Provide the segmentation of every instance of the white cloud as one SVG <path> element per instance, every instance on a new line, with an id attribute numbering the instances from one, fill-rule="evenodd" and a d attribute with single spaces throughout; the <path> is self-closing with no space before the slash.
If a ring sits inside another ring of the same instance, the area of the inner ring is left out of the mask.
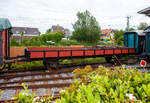
<path id="1" fill-rule="evenodd" d="M 102 28 L 125 29 L 126 25 L 126 16 L 131 16 L 130 22 L 131 26 L 135 26 L 139 24 L 141 22 L 146 22 L 150 23 L 150 18 L 146 17 L 143 15 L 137 14 L 138 11 L 149 6 L 150 2 L 149 0 L 0 0 L 0 17 L 8 17 L 10 20 L 13 26 L 20 26 L 37 27 L 41 30 L 40 31 L 44 33 L 47 29 L 53 25 L 58 24 L 59 24 L 67 28 L 72 29 L 72 27 L 71 23 L 74 23 L 76 20 L 76 13 L 79 11 L 83 11 L 88 10 L 96 17 L 100 24 Z"/>

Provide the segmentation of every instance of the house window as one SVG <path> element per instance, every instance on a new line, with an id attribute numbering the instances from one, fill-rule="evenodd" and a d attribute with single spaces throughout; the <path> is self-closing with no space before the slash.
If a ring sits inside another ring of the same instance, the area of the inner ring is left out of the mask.
<path id="1" fill-rule="evenodd" d="M 16 34 L 19 34 L 21 32 L 17 31 L 16 30 Z"/>
<path id="2" fill-rule="evenodd" d="M 37 32 L 34 32 L 34 34 L 37 34 Z"/>

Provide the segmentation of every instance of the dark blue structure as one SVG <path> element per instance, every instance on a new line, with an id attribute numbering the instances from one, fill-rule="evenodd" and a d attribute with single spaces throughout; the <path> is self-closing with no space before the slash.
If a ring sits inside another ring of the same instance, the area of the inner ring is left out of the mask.
<path id="1" fill-rule="evenodd" d="M 144 30 L 144 32 L 146 35 L 146 48 L 145 53 L 146 51 L 147 55 L 150 55 L 150 26 L 148 27 Z"/>

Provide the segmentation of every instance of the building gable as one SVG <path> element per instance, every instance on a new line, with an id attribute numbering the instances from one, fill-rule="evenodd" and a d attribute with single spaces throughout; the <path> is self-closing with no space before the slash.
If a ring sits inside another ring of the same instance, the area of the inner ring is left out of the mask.
<path id="1" fill-rule="evenodd" d="M 38 28 L 34 28 L 24 27 L 12 27 L 12 31 L 14 35 L 20 35 L 23 31 L 24 33 L 24 35 L 29 36 L 30 35 L 32 35 L 35 36 L 33 35 L 38 36 L 39 35 L 39 31 Z"/>

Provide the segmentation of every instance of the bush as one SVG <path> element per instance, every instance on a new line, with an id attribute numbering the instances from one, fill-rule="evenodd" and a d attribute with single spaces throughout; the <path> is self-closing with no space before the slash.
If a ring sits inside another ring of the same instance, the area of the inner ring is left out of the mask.
<path id="1" fill-rule="evenodd" d="M 74 71 L 75 75 L 76 78 L 80 77 L 80 82 L 79 80 L 75 80 L 75 81 L 70 88 L 65 91 L 61 91 L 61 98 L 56 100 L 55 103 L 149 103 L 150 101 L 150 74 L 146 73 L 138 72 L 138 70 L 136 69 L 130 69 L 124 70 L 126 69 L 117 68 L 114 70 L 113 70 L 100 66 L 99 67 L 95 72 L 91 72 L 93 71 L 91 67 L 92 66 L 87 66 L 83 69 L 77 69 Z"/>
<path id="2" fill-rule="evenodd" d="M 75 40 L 62 40 L 59 44 L 59 45 L 66 46 L 76 45 L 80 45 L 80 43 Z"/>
<path id="3" fill-rule="evenodd" d="M 121 30 L 119 31 L 115 31 L 114 35 L 115 43 L 115 44 L 119 45 L 123 45 L 124 40 L 123 35 L 125 32 L 126 31 Z"/>
<path id="4" fill-rule="evenodd" d="M 33 103 L 33 102 L 35 95 L 29 94 L 30 90 L 29 92 L 28 88 L 25 83 L 22 83 L 22 85 L 24 88 L 19 94 L 19 96 L 18 94 L 16 98 L 18 98 L 18 102 L 15 103 Z"/>
<path id="5" fill-rule="evenodd" d="M 29 44 L 31 46 L 40 46 L 41 44 L 41 42 L 40 37 L 36 36 L 31 38 L 30 37 Z"/>
<path id="6" fill-rule="evenodd" d="M 41 61 L 34 61 L 32 62 L 25 62 L 21 64 L 17 63 L 19 64 L 15 63 L 17 64 L 12 64 L 11 67 L 11 69 L 15 70 L 16 69 L 30 69 L 36 67 L 43 67 L 43 62 Z"/>
<path id="7" fill-rule="evenodd" d="M 11 41 L 10 45 L 13 46 L 19 46 L 19 44 L 15 39 L 11 39 Z"/>
<path id="8" fill-rule="evenodd" d="M 72 64 L 70 63 L 75 64 L 82 64 L 86 63 L 84 64 L 91 63 L 100 63 L 105 62 L 105 59 L 102 57 L 95 57 L 97 58 L 92 58 L 78 59 L 74 59 L 72 60 L 66 59 L 61 62 L 61 64 Z"/>
<path id="9" fill-rule="evenodd" d="M 37 97 L 33 94 L 28 93 L 30 92 L 28 89 L 27 85 L 24 83 L 22 83 L 22 86 L 25 88 L 19 93 L 20 94 L 16 96 L 15 99 L 19 99 L 14 103 L 51 103 L 52 101 L 52 97 L 42 98 L 41 98 L 37 96 Z"/>
<path id="10" fill-rule="evenodd" d="M 94 71 L 92 67 L 91 66 L 87 66 L 83 69 L 78 68 L 72 72 L 75 74 L 75 80 L 74 82 L 68 89 L 60 91 L 61 96 L 60 99 L 55 100 L 55 103 L 150 103 L 150 74 L 146 73 L 138 72 L 138 70 L 134 68 L 134 69 L 117 68 L 114 69 L 114 70 L 100 66 Z M 42 103 L 51 103 L 52 97 L 47 98 L 45 99 L 39 98 L 35 98 L 35 95 L 29 95 L 29 91 L 27 89 L 27 85 L 26 87 L 23 83 L 24 90 L 17 96 L 18 100 L 19 103 L 35 103 L 33 102 Z"/>
<path id="11" fill-rule="evenodd" d="M 47 44 L 47 41 L 57 42 L 56 43 L 60 42 L 63 37 L 64 36 L 62 32 L 57 32 L 53 33 L 50 33 L 44 34 L 40 36 L 40 41 L 41 39 L 42 44 Z"/>
<path id="12" fill-rule="evenodd" d="M 30 39 L 26 38 L 22 41 L 21 45 L 24 46 L 29 46 L 29 40 Z"/>
<path id="13" fill-rule="evenodd" d="M 56 32 L 50 35 L 52 35 L 52 41 L 57 43 L 61 41 L 64 36 L 62 32 Z"/>

